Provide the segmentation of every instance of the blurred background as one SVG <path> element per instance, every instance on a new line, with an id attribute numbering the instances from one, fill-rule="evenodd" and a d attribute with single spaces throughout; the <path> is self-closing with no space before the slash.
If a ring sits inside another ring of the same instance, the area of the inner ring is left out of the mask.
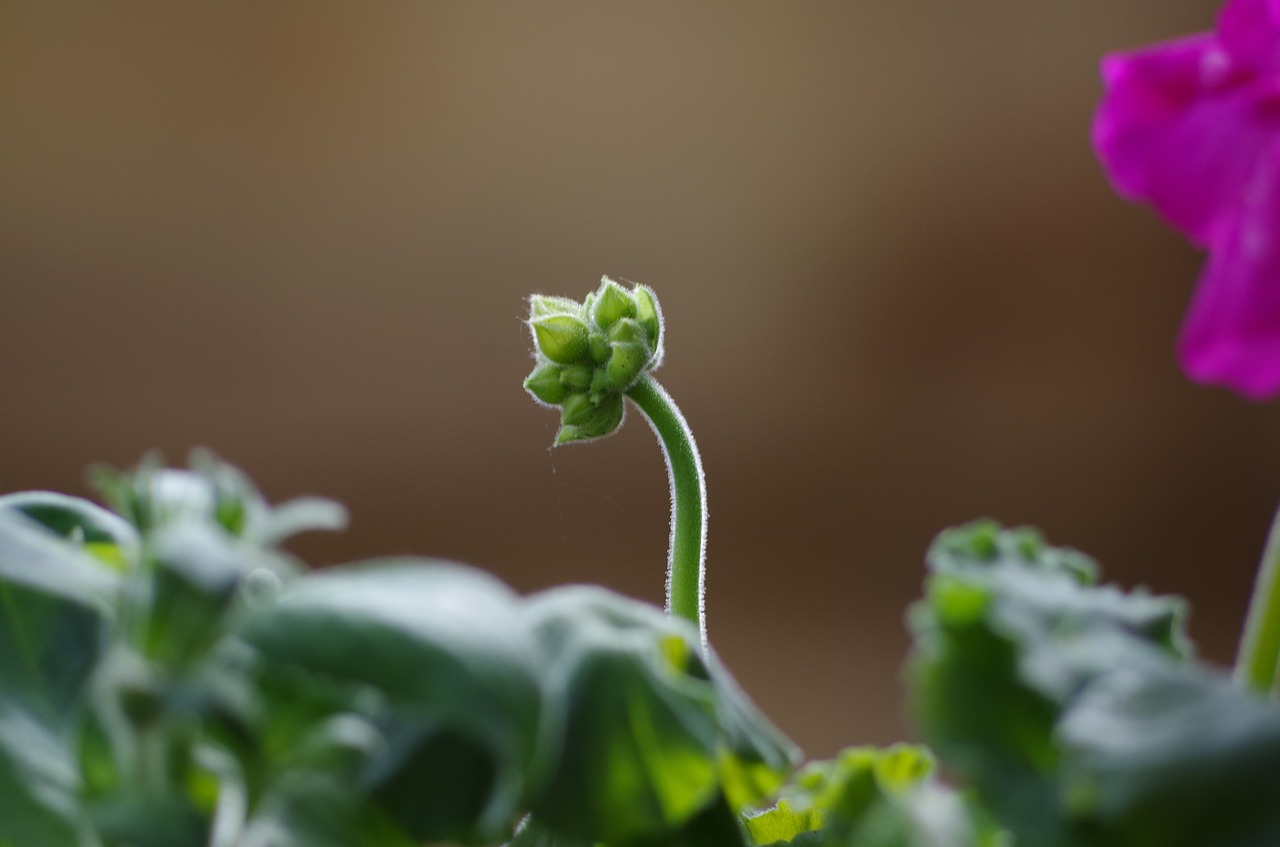
<path id="1" fill-rule="evenodd" d="M 1214 3 L 1131 0 L 1052 4 L 1010 0 L 826 3 L 69 3 L 0 3 L 0 490 L 46 488 L 85 494 L 84 468 L 97 461 L 126 466 L 154 447 L 176 462 L 201 444 L 248 470 L 273 499 L 318 492 L 346 502 L 354 516 L 347 533 L 304 540 L 296 550 L 318 565 L 395 552 L 445 556 L 491 569 L 522 591 L 587 580 L 661 603 L 669 505 L 660 451 L 639 419 L 606 442 L 549 451 L 556 415 L 533 404 L 519 386 L 531 364 L 522 299 L 532 291 L 581 297 L 606 273 L 653 285 L 667 313 L 667 362 L 658 376 L 682 406 L 701 444 L 710 481 L 709 628 L 714 645 L 762 707 L 811 754 L 911 735 L 898 678 L 908 643 L 902 613 L 920 590 L 923 552 L 938 529 L 980 516 L 1040 525 L 1051 539 L 1097 555 L 1112 579 L 1188 596 L 1203 654 L 1228 662 L 1280 483 L 1280 410 L 1188 383 L 1170 352 L 1202 258 L 1148 212 L 1113 197 L 1087 145 L 1101 53 L 1209 27 Z"/>

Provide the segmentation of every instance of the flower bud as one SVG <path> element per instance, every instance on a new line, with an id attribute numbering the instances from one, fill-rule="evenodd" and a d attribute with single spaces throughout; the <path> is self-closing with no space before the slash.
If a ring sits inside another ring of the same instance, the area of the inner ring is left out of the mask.
<path id="1" fill-rule="evenodd" d="M 569 298 L 540 295 L 535 294 L 529 297 L 530 311 L 530 319 L 562 314 L 581 316 L 581 305 Z"/>
<path id="2" fill-rule="evenodd" d="M 556 444 L 601 437 L 612 432 L 622 422 L 623 396 L 647 370 L 655 369 L 661 360 L 661 316 L 653 290 L 637 285 L 630 289 L 605 276 L 598 290 L 589 293 L 581 304 L 566 298 L 534 295 L 529 298 L 531 326 L 537 350 L 537 366 L 526 380 L 525 387 L 538 401 L 561 407 L 562 417 Z"/>
<path id="3" fill-rule="evenodd" d="M 606 275 L 603 279 L 590 315 L 601 329 L 607 330 L 621 318 L 633 318 L 638 310 L 636 304 L 623 288 Z"/>
<path id="4" fill-rule="evenodd" d="M 591 365 L 581 363 L 565 366 L 558 377 L 562 384 L 575 391 L 585 391 L 591 384 L 594 371 Z"/>
<path id="5" fill-rule="evenodd" d="M 624 406 L 622 394 L 611 394 L 602 398 L 598 404 L 594 404 L 584 395 L 571 395 L 570 400 L 580 396 L 588 403 L 585 407 L 580 403 L 575 403 L 573 422 L 569 422 L 568 402 L 562 415 L 562 425 L 556 436 L 556 445 L 577 441 L 599 438 L 612 434 L 621 425 L 624 415 Z"/>
<path id="6" fill-rule="evenodd" d="M 625 343 L 636 342 L 647 342 L 648 334 L 641 324 L 632 319 L 624 318 L 617 321 L 608 332 L 608 337 L 611 342 L 621 342 Z"/>
<path id="7" fill-rule="evenodd" d="M 651 349 L 653 351 L 655 360 L 660 359 L 662 348 L 662 317 L 656 296 L 652 290 L 646 286 L 637 285 L 632 295 L 636 304 L 636 313 L 634 317 L 646 331 Z"/>
<path id="8" fill-rule="evenodd" d="M 587 324 L 579 318 L 565 313 L 536 318 L 530 321 L 539 351 L 548 359 L 559 364 L 572 364 L 581 360 L 587 355 L 589 346 Z"/>
<path id="9" fill-rule="evenodd" d="M 554 364 L 546 364 L 538 366 L 526 379 L 523 387 L 540 402 L 550 405 L 557 405 L 563 400 L 567 393 L 566 385 L 562 381 L 562 372 L 567 369 Z"/>
<path id="10" fill-rule="evenodd" d="M 561 405 L 561 423 L 566 426 L 575 426 L 589 421 L 594 414 L 595 408 L 589 397 L 586 393 L 574 393 L 568 395 Z"/>
<path id="11" fill-rule="evenodd" d="M 611 350 L 609 340 L 602 334 L 592 333 L 589 342 L 591 359 L 592 358 L 596 364 L 603 364 L 608 361 L 611 354 Z"/>
<path id="12" fill-rule="evenodd" d="M 612 355 L 605 369 L 608 387 L 619 392 L 624 391 L 635 382 L 650 357 L 649 351 L 643 343 L 637 342 L 614 343 Z"/>

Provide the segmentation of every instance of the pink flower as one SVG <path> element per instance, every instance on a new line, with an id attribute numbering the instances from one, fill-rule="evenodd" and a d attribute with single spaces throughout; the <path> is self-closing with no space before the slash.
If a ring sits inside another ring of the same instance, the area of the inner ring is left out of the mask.
<path id="1" fill-rule="evenodd" d="M 1229 0 L 1218 19 L 1216 31 L 1107 57 L 1101 63 L 1105 94 L 1093 127 L 1093 144 L 1117 191 L 1127 198 L 1149 202 L 1172 225 L 1210 254 L 1181 331 L 1177 353 L 1186 372 L 1197 381 L 1228 386 L 1255 400 L 1280 394 L 1280 0 Z"/>

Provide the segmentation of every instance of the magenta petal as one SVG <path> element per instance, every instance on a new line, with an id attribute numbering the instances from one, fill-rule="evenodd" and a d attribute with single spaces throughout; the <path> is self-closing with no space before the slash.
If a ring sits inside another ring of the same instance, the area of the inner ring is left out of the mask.
<path id="1" fill-rule="evenodd" d="M 1258 109 L 1257 96 L 1210 35 L 1201 35 L 1104 59 L 1102 68 L 1106 92 L 1094 122 L 1093 143 L 1117 190 L 1128 198 L 1148 200 L 1174 226 L 1200 246 L 1209 244 L 1237 205 L 1242 187 L 1273 131 L 1270 110 Z"/>
<path id="2" fill-rule="evenodd" d="M 1261 400 L 1280 394 L 1280 183 L 1280 142 L 1260 161 L 1242 203 L 1239 215 L 1227 236 L 1212 248 L 1208 264 L 1199 282 L 1179 340 L 1179 357 L 1188 375 L 1200 382 L 1228 386 L 1251 398 Z"/>
<path id="3" fill-rule="evenodd" d="M 1231 0 L 1218 15 L 1217 28 L 1220 43 L 1232 56 L 1233 60 L 1258 70 L 1273 69 L 1280 65 L 1280 3 L 1275 0 Z"/>

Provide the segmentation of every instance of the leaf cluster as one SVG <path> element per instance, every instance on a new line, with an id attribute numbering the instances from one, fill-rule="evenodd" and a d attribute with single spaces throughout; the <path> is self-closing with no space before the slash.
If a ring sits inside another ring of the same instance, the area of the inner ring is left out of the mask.
<path id="1" fill-rule="evenodd" d="M 914 712 L 922 733 L 957 780 L 968 786 L 1023 847 L 1206 847 L 1260 847 L 1280 842 L 1280 710 L 1236 685 L 1223 674 L 1194 660 L 1184 629 L 1185 607 L 1180 600 L 1098 584 L 1096 564 L 1076 551 L 1048 547 L 1033 530 L 1005 530 L 988 521 L 945 532 L 930 551 L 926 596 L 911 612 L 917 647 L 909 669 Z"/>
<path id="2" fill-rule="evenodd" d="M 644 604 L 595 588 L 567 587 L 522 598 L 488 574 L 451 563 L 418 559 L 381 559 L 309 573 L 278 544 L 295 532 L 341 525 L 343 511 L 328 501 L 302 500 L 272 508 L 240 472 L 206 454 L 186 470 L 166 470 L 153 461 L 130 473 L 100 472 L 98 482 L 111 511 L 84 500 L 40 491 L 0 497 L 0 845 L 7 847 L 393 847 L 427 842 L 498 843 L 510 839 L 518 822 L 556 839 L 619 845 L 673 843 L 712 822 L 726 844 L 744 844 L 736 815 L 774 793 L 796 761 L 797 751 L 756 710 L 691 626 Z"/>
<path id="3" fill-rule="evenodd" d="M 545 847 L 1263 847 L 1280 841 L 1280 711 L 1193 658 L 1181 601 L 1099 583 L 1096 564 L 1076 551 L 1047 546 L 1037 533 L 981 522 L 943 533 L 931 549 L 925 595 L 909 616 L 917 643 L 907 672 L 914 715 L 933 752 L 923 747 L 855 748 L 795 771 L 799 753 L 756 709 L 690 624 L 600 588 L 570 585 L 521 598 L 490 575 L 453 563 L 420 559 L 382 559 L 311 572 L 279 546 L 294 533 L 342 526 L 342 508 L 316 498 L 270 506 L 241 472 L 203 453 L 186 470 L 165 469 L 152 459 L 131 473 L 99 472 L 98 484 L 109 507 L 45 491 L 0 497 L 0 847 L 396 847 L 437 842 Z"/>

